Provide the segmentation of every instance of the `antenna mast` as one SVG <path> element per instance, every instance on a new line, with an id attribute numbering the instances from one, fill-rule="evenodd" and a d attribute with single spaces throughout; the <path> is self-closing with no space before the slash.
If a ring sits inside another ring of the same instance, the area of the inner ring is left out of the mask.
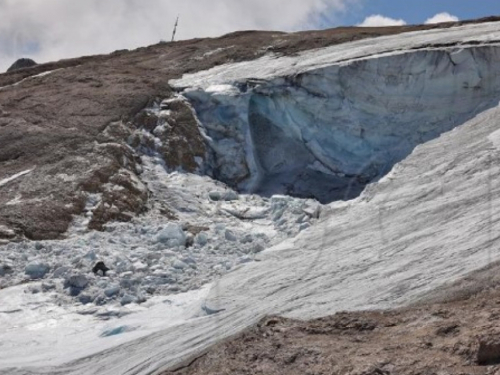
<path id="1" fill-rule="evenodd" d="M 175 37 L 178 25 L 179 20 L 179 16 L 178 15 L 174 26 L 172 37 L 171 43 L 172 42 L 174 42 Z"/>

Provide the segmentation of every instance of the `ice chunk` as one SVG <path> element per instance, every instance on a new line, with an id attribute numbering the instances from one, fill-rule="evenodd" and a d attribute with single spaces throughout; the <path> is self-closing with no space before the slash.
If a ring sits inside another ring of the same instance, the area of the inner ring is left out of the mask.
<path id="1" fill-rule="evenodd" d="M 265 248 L 262 244 L 258 243 L 257 242 L 254 246 L 253 244 L 252 251 L 254 253 L 259 253 L 265 250 Z"/>
<path id="2" fill-rule="evenodd" d="M 232 190 L 228 190 L 223 192 L 217 191 L 213 191 L 209 192 L 209 198 L 213 201 L 234 201 L 239 199 L 239 195 L 235 192 Z"/>
<path id="3" fill-rule="evenodd" d="M 251 234 L 247 234 L 239 241 L 243 244 L 249 243 L 253 242 L 253 236 Z"/>
<path id="4" fill-rule="evenodd" d="M 225 232 L 225 236 L 226 240 L 233 242 L 237 240 L 237 238 L 233 232 L 229 230 L 226 230 Z"/>
<path id="5" fill-rule="evenodd" d="M 45 263 L 39 262 L 29 263 L 25 268 L 25 274 L 29 276 L 32 279 L 40 279 L 44 277 L 49 271 L 50 270 L 50 266 Z"/>
<path id="6" fill-rule="evenodd" d="M 173 223 L 169 223 L 164 229 L 159 232 L 155 239 L 157 243 L 167 244 L 171 247 L 180 246 L 185 246 L 186 242 L 186 236 L 182 229 L 180 225 Z"/>
<path id="7" fill-rule="evenodd" d="M 136 299 L 136 297 L 130 294 L 125 294 L 122 298 L 120 302 L 122 306 L 127 305 L 133 303 Z"/>
<path id="8" fill-rule="evenodd" d="M 180 260 L 176 259 L 172 264 L 172 266 L 173 268 L 181 270 L 186 268 L 189 266 L 186 263 Z"/>
<path id="9" fill-rule="evenodd" d="M 1 263 L 0 266 L 0 277 L 4 276 L 13 272 L 13 267 L 9 264 L 5 263 Z"/>
<path id="10" fill-rule="evenodd" d="M 112 286 L 104 290 L 104 294 L 108 297 L 110 298 L 116 295 L 120 292 L 120 286 L 116 285 L 114 286 Z"/>
<path id="11" fill-rule="evenodd" d="M 306 206 L 303 210 L 308 216 L 312 218 L 317 219 L 320 217 L 321 211 L 321 205 L 319 204 L 311 204 Z"/>
<path id="12" fill-rule="evenodd" d="M 54 271 L 53 276 L 55 278 L 61 278 L 65 276 L 69 271 L 70 273 L 71 268 L 67 266 L 62 266 L 60 267 L 59 267 Z"/>
<path id="13" fill-rule="evenodd" d="M 204 232 L 200 232 L 195 238 L 195 242 L 199 245 L 203 247 L 204 246 L 208 243 L 208 235 Z"/>
<path id="14" fill-rule="evenodd" d="M 307 223 L 302 223 L 299 227 L 299 231 L 303 231 L 309 228 L 310 226 L 310 224 L 306 222 Z"/>
<path id="15" fill-rule="evenodd" d="M 142 271 L 146 271 L 148 269 L 148 265 L 140 261 L 138 261 L 133 264 L 133 267 L 136 272 L 137 271 L 141 272 Z"/>
<path id="16" fill-rule="evenodd" d="M 127 326 L 120 326 L 112 329 L 106 330 L 99 336 L 102 337 L 108 337 L 117 335 L 134 330 Z"/>
<path id="17" fill-rule="evenodd" d="M 88 284 L 89 282 L 88 278 L 85 275 L 81 274 L 76 274 L 78 275 L 73 275 L 68 278 L 66 282 L 70 287 L 81 289 L 85 288 Z"/>

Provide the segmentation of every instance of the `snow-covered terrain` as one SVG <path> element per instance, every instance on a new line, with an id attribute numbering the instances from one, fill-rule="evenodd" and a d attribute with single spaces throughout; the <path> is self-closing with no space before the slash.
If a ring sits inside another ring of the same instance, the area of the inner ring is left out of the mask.
<path id="1" fill-rule="evenodd" d="M 150 374 L 178 363 L 213 343 L 247 327 L 268 313 L 304 319 L 328 315 L 341 310 L 395 307 L 414 300 L 423 293 L 499 259 L 497 248 L 499 228 L 500 97 L 500 23 L 490 23 L 366 40 L 305 53 L 298 57 L 268 57 L 252 62 L 222 66 L 173 82 L 193 104 L 214 150 L 209 173 L 225 182 L 240 181 L 240 190 L 266 195 L 238 194 L 212 178 L 178 172 L 168 173 L 155 157 L 144 157 L 143 181 L 152 192 L 151 211 L 127 224 L 110 224 L 106 233 L 82 232 L 83 218 L 77 218 L 67 240 L 5 245 L 0 251 L 0 327 L 6 327 L 0 334 L 0 374 Z M 292 195 L 313 195 L 325 201 L 344 197 L 355 179 L 357 198 L 321 206 L 316 201 L 282 196 L 264 197 L 287 187 Z M 93 274 L 89 269 L 98 258 L 113 270 L 105 276 Z M 324 187 L 336 182 L 341 194 L 323 194 Z M 162 212 L 161 202 L 165 196 L 173 212 Z M 376 180 L 361 193 L 365 180 Z"/>

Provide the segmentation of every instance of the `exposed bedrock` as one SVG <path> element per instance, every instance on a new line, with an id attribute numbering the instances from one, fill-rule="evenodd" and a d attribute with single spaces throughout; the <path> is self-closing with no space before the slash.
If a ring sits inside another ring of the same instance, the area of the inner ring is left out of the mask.
<path id="1" fill-rule="evenodd" d="M 214 177 L 241 190 L 267 195 L 281 193 L 305 197 L 313 197 L 323 202 L 356 197 L 368 183 L 386 174 L 394 164 L 409 155 L 416 146 L 437 137 L 463 123 L 480 112 L 497 104 L 500 98 L 500 48 L 496 46 L 478 46 L 468 48 L 428 49 L 346 62 L 290 75 L 257 80 L 250 78 L 240 79 L 243 74 L 232 74 L 236 79 L 219 81 L 208 87 L 184 87 L 183 95 L 190 100 L 208 137 L 212 152 L 210 166 Z"/>

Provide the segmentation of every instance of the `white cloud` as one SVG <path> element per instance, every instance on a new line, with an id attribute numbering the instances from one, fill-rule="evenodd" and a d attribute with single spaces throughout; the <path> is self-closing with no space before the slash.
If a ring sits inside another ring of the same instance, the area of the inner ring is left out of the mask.
<path id="1" fill-rule="evenodd" d="M 360 24 L 358 26 L 364 27 L 368 27 L 391 26 L 399 26 L 406 25 L 406 22 L 402 19 L 395 19 L 388 17 L 387 17 L 380 15 L 372 15 L 368 17 Z"/>
<path id="2" fill-rule="evenodd" d="M 260 29 L 285 30 L 296 30 L 306 27 L 315 27 L 326 14 L 331 17 L 343 11 L 349 3 L 355 3 L 360 0 L 160 0 L 0 0 L 0 71 L 4 70 L 18 57 L 30 57 L 40 62 L 91 54 L 111 52 L 118 49 L 139 47 L 170 39 L 176 16 L 181 15 L 177 39 L 184 39 L 198 37 L 216 36 L 237 30 Z"/>
<path id="3" fill-rule="evenodd" d="M 446 12 L 441 13 L 437 14 L 436 15 L 430 18 L 425 21 L 425 24 L 433 24 L 447 22 L 454 22 L 459 21 L 459 18 Z"/>

